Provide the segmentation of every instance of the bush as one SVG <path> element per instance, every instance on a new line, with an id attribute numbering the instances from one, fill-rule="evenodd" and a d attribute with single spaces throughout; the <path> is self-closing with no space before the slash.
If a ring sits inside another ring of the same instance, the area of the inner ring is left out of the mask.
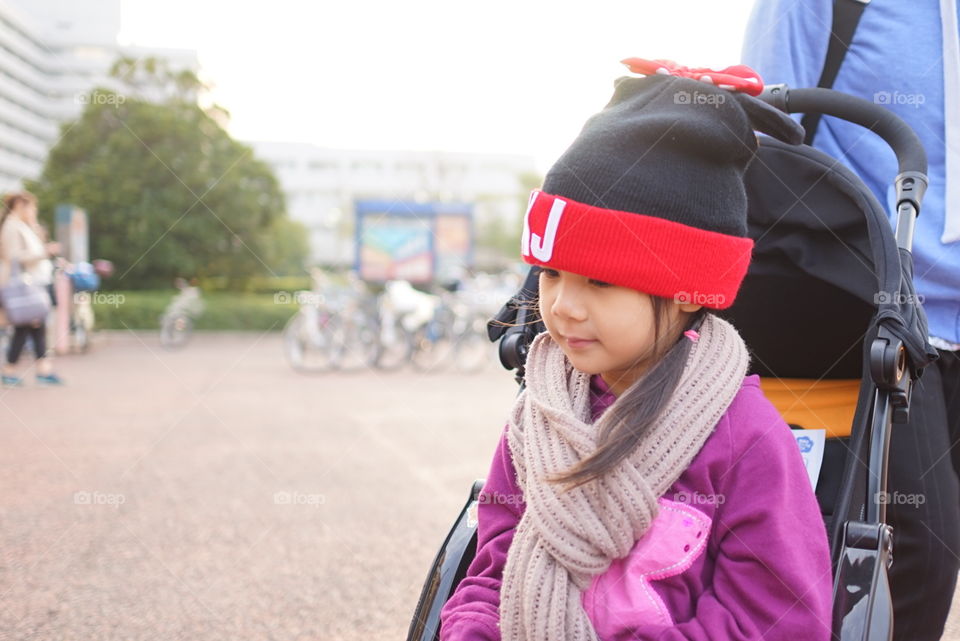
<path id="1" fill-rule="evenodd" d="M 272 293 L 211 292 L 203 294 L 204 312 L 194 321 L 197 329 L 214 330 L 281 331 L 286 322 L 299 308 L 292 302 L 282 303 L 276 301 Z M 97 329 L 113 329 L 158 330 L 160 318 L 167 306 L 176 294 L 176 289 L 164 290 L 154 290 L 113 292 L 93 298 Z"/>

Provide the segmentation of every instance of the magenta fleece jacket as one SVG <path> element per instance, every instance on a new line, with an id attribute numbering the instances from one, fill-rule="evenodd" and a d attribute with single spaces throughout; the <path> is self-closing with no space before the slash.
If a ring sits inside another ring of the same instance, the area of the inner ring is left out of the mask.
<path id="1" fill-rule="evenodd" d="M 830 637 L 832 578 L 826 531 L 800 453 L 787 425 L 761 391 L 757 375 L 745 377 L 741 389 L 690 466 L 660 500 L 660 515 L 627 556 L 614 562 L 583 594 L 583 606 L 602 641 L 827 641 Z M 478 503 L 478 550 L 467 574 L 441 612 L 441 641 L 499 641 L 499 595 L 504 564 L 524 506 L 504 431 Z M 599 376 L 591 378 L 593 420 L 616 400 Z"/>

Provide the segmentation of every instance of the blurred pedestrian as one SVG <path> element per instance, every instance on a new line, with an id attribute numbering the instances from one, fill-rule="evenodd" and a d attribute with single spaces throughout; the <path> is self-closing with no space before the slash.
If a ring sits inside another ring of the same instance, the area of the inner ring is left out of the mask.
<path id="1" fill-rule="evenodd" d="M 31 284 L 49 293 L 53 272 L 51 257 L 59 252 L 59 244 L 54 242 L 44 242 L 45 232 L 37 222 L 37 198 L 28 192 L 22 191 L 9 194 L 4 197 L 0 217 L 0 288 L 6 286 L 13 274 L 16 264 L 29 276 Z M 47 352 L 46 337 L 46 319 L 41 319 L 29 324 L 15 325 L 0 378 L 4 387 L 15 387 L 23 385 L 23 379 L 16 374 L 17 365 L 28 338 L 32 341 L 36 362 L 36 381 L 38 385 L 62 385 L 63 381 L 53 370 L 51 359 Z"/>

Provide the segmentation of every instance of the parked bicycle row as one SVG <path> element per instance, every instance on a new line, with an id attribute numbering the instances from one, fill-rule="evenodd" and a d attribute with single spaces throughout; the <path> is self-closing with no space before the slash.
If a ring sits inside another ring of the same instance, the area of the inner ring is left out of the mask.
<path id="1" fill-rule="evenodd" d="M 494 348 L 486 336 L 486 323 L 505 298 L 500 292 L 508 290 L 513 283 L 507 281 L 498 288 L 493 277 L 482 275 L 463 282 L 453 291 L 439 287 L 429 292 L 421 291 L 405 280 L 387 281 L 380 293 L 372 293 L 361 279 L 351 277 L 346 286 L 334 286 L 324 274 L 314 273 L 314 290 L 297 292 L 292 295 L 300 307 L 284 328 L 283 344 L 286 357 L 294 368 L 305 373 L 372 368 L 391 372 L 408 365 L 416 370 L 426 372 L 446 371 L 475 372 L 495 361 Z M 277 297 L 292 296 L 282 291 Z"/>

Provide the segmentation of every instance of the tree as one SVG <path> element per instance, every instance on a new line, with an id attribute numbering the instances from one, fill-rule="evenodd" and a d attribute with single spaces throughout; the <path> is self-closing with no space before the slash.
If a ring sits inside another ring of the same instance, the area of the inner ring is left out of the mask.
<path id="1" fill-rule="evenodd" d="M 208 90 L 209 86 L 200 79 L 195 72 L 189 69 L 173 70 L 165 59 L 153 57 L 138 58 L 123 56 L 115 61 L 109 72 L 110 77 L 114 78 L 130 91 L 136 93 L 143 99 L 148 94 L 160 91 L 180 100 L 195 101 L 199 94 Z"/>
<path id="2" fill-rule="evenodd" d="M 254 157 L 252 149 L 232 139 L 218 122 L 225 112 L 216 106 L 206 110 L 197 105 L 197 92 L 203 87 L 191 72 L 174 72 L 149 60 L 139 61 L 120 60 L 114 68 L 116 78 L 134 91 L 132 96 L 101 88 L 91 91 L 79 120 L 62 126 L 60 139 L 49 154 L 40 179 L 27 185 L 39 198 L 44 216 L 49 217 L 57 203 L 70 203 L 88 211 L 90 223 L 91 255 L 115 261 L 114 287 L 135 288 L 169 284 L 175 276 L 225 277 L 230 286 L 240 287 L 252 276 L 289 273 L 304 264 L 308 253 L 305 228 L 287 219 L 283 195 L 269 166 Z"/>

